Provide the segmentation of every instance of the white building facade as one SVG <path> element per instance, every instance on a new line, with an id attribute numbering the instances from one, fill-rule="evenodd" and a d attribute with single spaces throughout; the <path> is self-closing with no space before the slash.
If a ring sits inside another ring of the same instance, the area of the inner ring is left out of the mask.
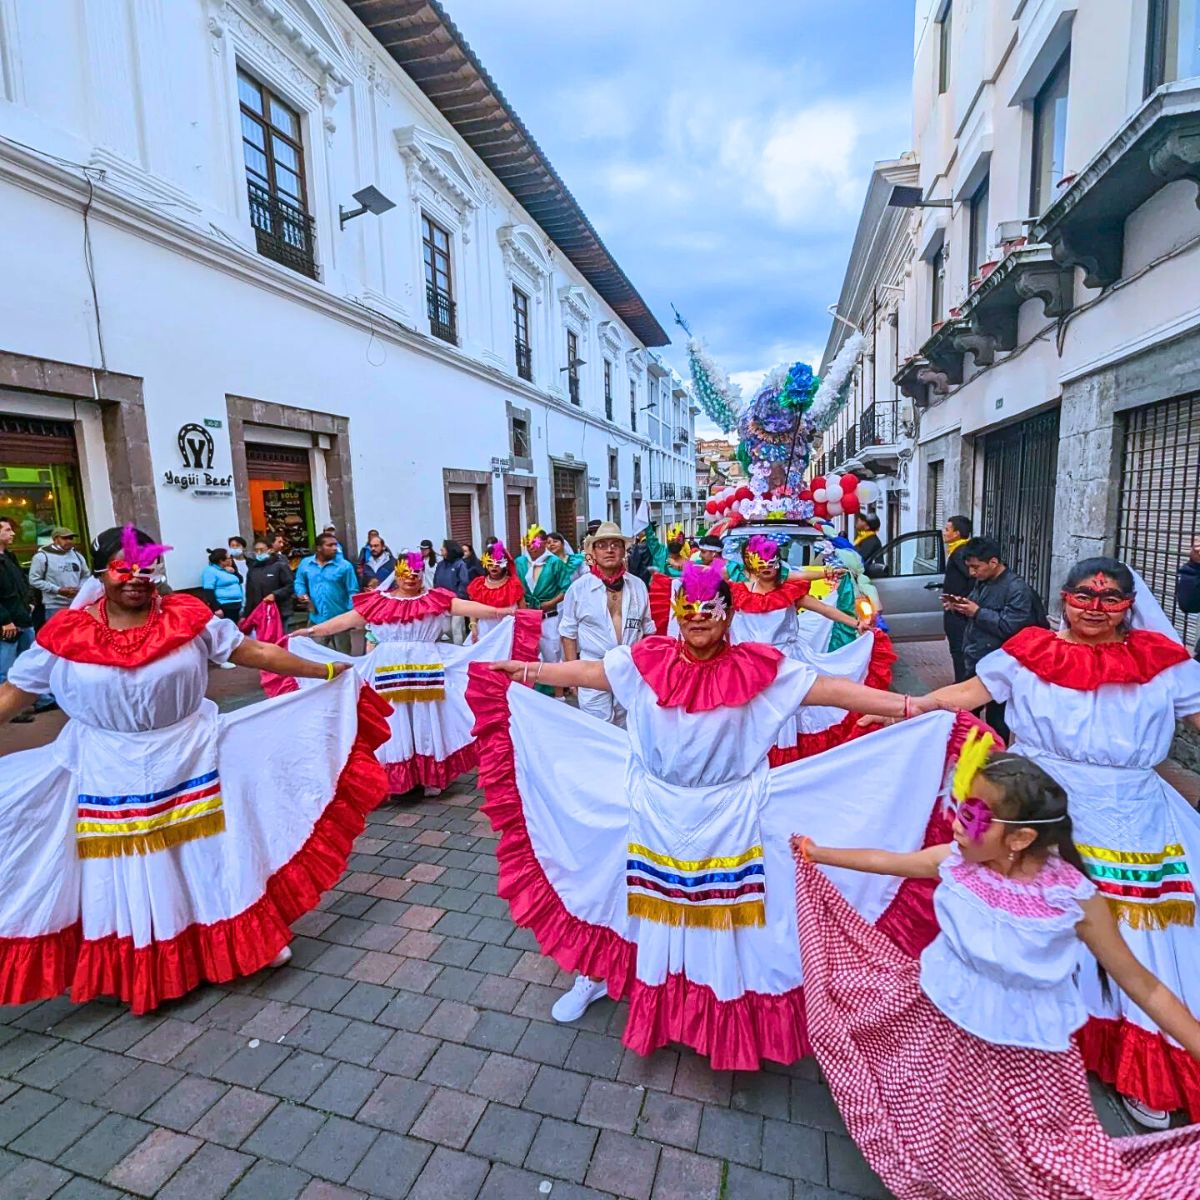
<path id="1" fill-rule="evenodd" d="M 210 548 L 231 534 L 288 530 L 298 551 L 330 520 L 351 549 L 371 525 L 396 548 L 450 535 L 477 545 L 493 532 L 513 544 L 532 520 L 578 541 L 589 518 L 614 518 L 627 529 L 656 476 L 650 401 L 664 386 L 652 348 L 667 337 L 440 5 L 364 0 L 0 0 L 0 261 L 9 284 L 0 300 L 0 513 L 17 516 L 25 555 L 60 522 L 93 531 L 130 518 L 173 544 L 172 583 L 194 585 Z M 670 444 L 673 473 L 691 461 L 689 441 Z M 674 390 L 657 411 L 678 417 Z"/>
<path id="2" fill-rule="evenodd" d="M 904 529 L 935 528 L 956 511 L 973 515 L 978 531 L 1000 538 L 1009 562 L 1053 601 L 1065 569 L 1085 553 L 1116 553 L 1142 570 L 1172 612 L 1174 570 L 1200 523 L 1200 211 L 1200 4 L 1187 0 L 917 0 L 914 68 L 914 142 L 903 160 L 916 171 L 880 209 L 874 180 L 854 254 L 894 304 L 896 370 L 875 372 L 876 401 L 899 392 L 904 452 L 911 452 L 900 518 Z M 855 285 L 848 274 L 842 301 L 852 301 Z M 895 244 L 903 262 L 884 251 Z"/>

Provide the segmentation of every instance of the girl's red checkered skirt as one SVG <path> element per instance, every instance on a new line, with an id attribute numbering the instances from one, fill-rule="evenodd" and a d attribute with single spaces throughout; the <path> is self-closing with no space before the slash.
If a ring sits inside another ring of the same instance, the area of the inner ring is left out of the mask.
<path id="1" fill-rule="evenodd" d="M 1141 1137 L 1111 1139 L 1102 1129 L 1092 1107 L 1085 1071 L 1077 1049 L 1059 1053 L 999 1046 L 969 1034 L 939 1012 L 919 988 L 919 964 L 858 915 L 815 865 L 797 864 L 797 900 L 809 1038 L 849 1130 L 869 1163 L 899 1200 L 1192 1200 L 1200 1199 L 1200 1125 Z"/>

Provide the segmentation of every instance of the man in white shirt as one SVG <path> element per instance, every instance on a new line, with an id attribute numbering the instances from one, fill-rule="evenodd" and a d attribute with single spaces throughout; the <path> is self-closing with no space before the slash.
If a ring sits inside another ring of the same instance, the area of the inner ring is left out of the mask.
<path id="1" fill-rule="evenodd" d="M 570 585 L 560 609 L 561 617 L 559 630 L 565 661 L 602 659 L 607 651 L 619 645 L 632 645 L 655 632 L 649 609 L 648 591 L 644 582 L 626 571 L 626 554 L 629 541 L 614 523 L 604 522 L 584 543 L 591 570 Z M 579 709 L 591 715 L 623 728 L 626 715 L 610 693 L 580 688 L 578 697 Z"/>

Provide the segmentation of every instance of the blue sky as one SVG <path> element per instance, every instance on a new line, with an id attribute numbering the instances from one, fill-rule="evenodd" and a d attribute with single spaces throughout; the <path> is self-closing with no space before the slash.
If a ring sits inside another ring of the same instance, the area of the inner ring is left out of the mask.
<path id="1" fill-rule="evenodd" d="M 616 257 L 675 341 L 667 356 L 686 373 L 682 331 L 672 324 L 672 300 L 728 370 L 748 385 L 777 363 L 802 358 L 816 368 L 830 327 L 826 306 L 836 300 L 872 163 L 907 151 L 911 139 L 910 88 L 914 8 L 910 0 L 500 0 L 446 0 L 446 8 L 576 196 Z"/>

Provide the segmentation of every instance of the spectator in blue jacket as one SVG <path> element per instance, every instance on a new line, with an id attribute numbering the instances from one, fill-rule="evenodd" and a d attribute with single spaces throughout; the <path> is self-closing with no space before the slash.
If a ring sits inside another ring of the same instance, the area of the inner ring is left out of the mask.
<path id="1" fill-rule="evenodd" d="M 234 564 L 230 551 L 226 547 L 209 551 L 207 564 L 202 573 L 200 585 L 214 595 L 217 614 L 236 623 L 241 618 L 245 595 L 243 581 Z M 231 669 L 235 664 L 229 662 L 219 664 L 224 669 Z"/>
<path id="2" fill-rule="evenodd" d="M 469 599 L 467 588 L 470 581 L 470 573 L 463 556 L 461 545 L 454 540 L 444 540 L 439 552 L 440 560 L 434 569 L 433 588 L 446 588 L 459 599 Z M 451 635 L 455 644 L 464 644 L 466 635 L 466 618 L 451 617 Z"/>
<path id="3" fill-rule="evenodd" d="M 358 563 L 358 574 L 361 585 L 366 590 L 372 590 L 378 587 L 395 571 L 396 563 L 395 556 L 386 545 L 377 531 L 372 530 L 360 555 Z"/>
<path id="4" fill-rule="evenodd" d="M 295 598 L 298 604 L 309 611 L 309 624 L 317 624 L 349 611 L 352 606 L 352 598 L 359 590 L 355 567 L 341 554 L 337 537 L 331 533 L 323 533 L 316 540 L 314 554 L 303 559 L 297 569 L 294 582 Z M 351 653 L 351 635 L 347 630 L 319 640 L 345 654 Z"/>
<path id="5" fill-rule="evenodd" d="M 1177 569 L 1176 603 L 1181 612 L 1192 614 L 1200 612 L 1200 535 L 1194 535 L 1189 556 Z M 1200 640 L 1194 649 L 1194 656 L 1200 660 Z"/>

